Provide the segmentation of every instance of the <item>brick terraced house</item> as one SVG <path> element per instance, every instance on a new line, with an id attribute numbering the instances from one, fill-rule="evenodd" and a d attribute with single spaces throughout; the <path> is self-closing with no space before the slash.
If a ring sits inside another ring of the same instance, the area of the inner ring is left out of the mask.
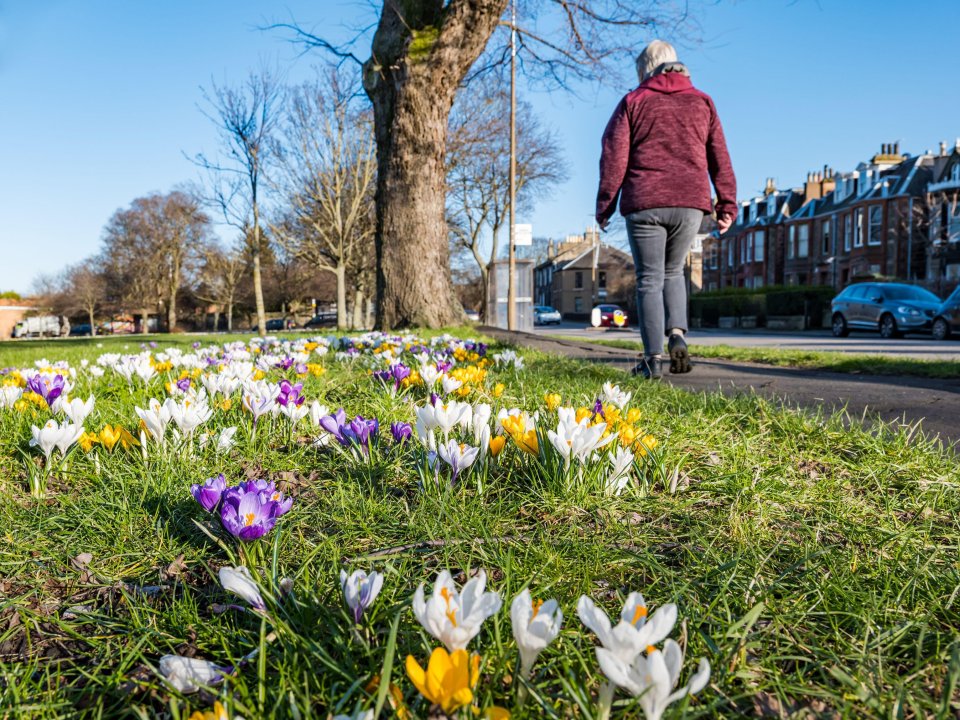
<path id="1" fill-rule="evenodd" d="M 884 144 L 878 153 L 849 172 L 837 173 L 828 167 L 808 175 L 803 187 L 779 191 L 769 179 L 763 195 L 742 201 L 736 223 L 722 236 L 711 235 L 703 244 L 703 290 L 713 290 L 730 287 L 755 288 L 772 285 L 829 286 L 839 290 L 852 282 L 870 279 L 892 279 L 924 285 L 944 296 L 960 281 L 960 144 L 949 155 L 943 143 L 937 156 L 928 152 L 914 156 L 899 153 L 899 143 Z"/>

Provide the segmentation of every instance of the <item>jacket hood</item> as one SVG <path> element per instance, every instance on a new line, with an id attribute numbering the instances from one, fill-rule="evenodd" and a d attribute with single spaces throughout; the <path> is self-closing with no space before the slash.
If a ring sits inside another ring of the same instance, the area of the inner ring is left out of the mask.
<path id="1" fill-rule="evenodd" d="M 689 76 L 680 72 L 665 72 L 652 76 L 639 85 L 640 89 L 647 89 L 669 94 L 691 89 L 693 86 Z"/>

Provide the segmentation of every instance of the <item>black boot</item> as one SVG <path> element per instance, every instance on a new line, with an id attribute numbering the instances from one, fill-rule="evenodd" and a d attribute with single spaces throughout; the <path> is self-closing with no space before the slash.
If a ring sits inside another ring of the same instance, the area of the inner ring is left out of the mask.
<path id="1" fill-rule="evenodd" d="M 634 376 L 638 376 L 647 379 L 657 380 L 662 378 L 662 359 L 659 357 L 645 357 L 634 367 L 631 373 Z"/>
<path id="2" fill-rule="evenodd" d="M 668 341 L 668 351 L 670 359 L 670 372 L 676 374 L 689 373 L 691 370 L 688 347 L 683 336 L 678 334 L 672 334 Z"/>

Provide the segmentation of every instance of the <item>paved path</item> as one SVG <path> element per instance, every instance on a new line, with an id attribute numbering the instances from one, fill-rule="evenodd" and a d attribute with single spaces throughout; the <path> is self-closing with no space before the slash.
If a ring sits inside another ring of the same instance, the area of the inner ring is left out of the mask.
<path id="1" fill-rule="evenodd" d="M 875 416 L 889 422 L 912 426 L 919 421 L 921 430 L 929 436 L 939 436 L 944 444 L 960 450 L 960 381 L 917 378 L 897 378 L 837 373 L 708 359 L 694 359 L 695 367 L 692 373 L 681 375 L 665 374 L 664 381 L 681 388 L 696 392 L 718 390 L 729 396 L 750 391 L 793 407 L 814 408 L 822 407 L 833 412 L 845 408 L 852 418 Z M 568 340 L 561 340 L 530 333 L 517 333 L 484 327 L 482 332 L 499 340 L 581 360 L 607 363 L 628 370 L 636 363 L 636 352 Z"/>
<path id="2" fill-rule="evenodd" d="M 829 331 L 815 330 L 800 332 L 757 330 L 694 329 L 688 332 L 688 343 L 696 345 L 771 348 L 801 351 L 823 351 L 880 355 L 895 358 L 960 361 L 960 340 L 935 341 L 928 335 L 909 335 L 902 339 L 884 340 L 876 333 L 855 332 L 846 338 L 834 338 Z M 603 339 L 608 340 L 619 339 L 640 342 L 639 332 L 634 328 L 623 330 L 595 329 L 580 323 L 566 321 L 560 325 L 538 326 L 532 332 L 542 336 L 559 336 L 587 340 Z"/>

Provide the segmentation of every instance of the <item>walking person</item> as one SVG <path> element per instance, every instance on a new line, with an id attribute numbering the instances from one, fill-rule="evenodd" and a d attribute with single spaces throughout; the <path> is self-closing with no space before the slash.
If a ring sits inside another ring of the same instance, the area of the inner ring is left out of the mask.
<path id="1" fill-rule="evenodd" d="M 684 335 L 687 330 L 687 303 L 684 267 L 687 254 L 705 215 L 715 211 L 720 232 L 725 232 L 737 217 L 736 183 L 721 124 L 711 97 L 693 87 L 688 69 L 678 61 L 676 51 L 667 41 L 652 41 L 639 56 L 636 63 L 640 86 L 621 99 L 603 134 L 596 221 L 605 230 L 618 206 L 625 219 L 637 277 L 637 305 L 644 352 L 633 373 L 652 380 L 662 377 L 663 343 L 667 336 L 671 373 L 686 373 L 692 368 Z M 710 182 L 716 190 L 717 202 L 713 207 Z"/>

